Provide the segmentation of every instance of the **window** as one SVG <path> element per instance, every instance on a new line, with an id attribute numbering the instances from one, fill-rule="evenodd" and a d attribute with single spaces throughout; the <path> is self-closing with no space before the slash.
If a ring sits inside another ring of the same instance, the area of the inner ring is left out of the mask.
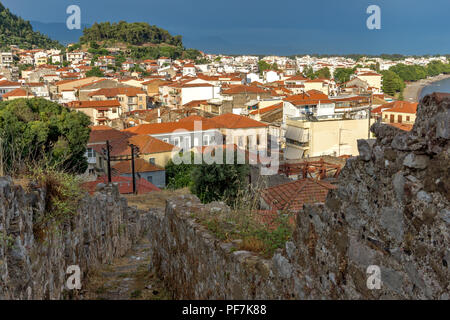
<path id="1" fill-rule="evenodd" d="M 143 101 L 143 97 L 141 95 L 139 98 L 139 101 Z"/>
<path id="2" fill-rule="evenodd" d="M 117 113 L 117 109 L 115 108 L 113 108 L 112 111 L 113 113 Z"/>
<path id="3" fill-rule="evenodd" d="M 163 138 L 162 140 L 167 143 L 169 143 L 169 139 L 167 138 Z"/>
<path id="4" fill-rule="evenodd" d="M 184 145 L 186 149 L 190 149 L 191 147 L 191 138 L 190 136 L 186 136 L 185 138 L 184 136 Z"/>
<path id="5" fill-rule="evenodd" d="M 152 183 L 153 181 L 153 177 L 152 176 L 148 176 L 147 179 L 148 182 Z"/>
<path id="6" fill-rule="evenodd" d="M 406 121 L 410 122 L 408 121 L 410 121 L 410 116 L 406 116 Z"/>
<path id="7" fill-rule="evenodd" d="M 238 146 L 242 147 L 243 145 L 243 138 L 244 137 L 240 136 L 238 138 Z"/>
<path id="8" fill-rule="evenodd" d="M 180 137 L 176 137 L 173 139 L 174 143 L 173 144 L 178 147 L 180 146 Z"/>
<path id="9" fill-rule="evenodd" d="M 210 137 L 208 135 L 204 135 L 203 138 L 203 144 L 204 146 L 208 146 L 209 144 Z"/>
<path id="10" fill-rule="evenodd" d="M 155 164 L 155 158 L 150 158 L 149 161 L 149 163 L 154 164 Z"/>
<path id="11" fill-rule="evenodd" d="M 88 158 L 92 158 L 95 157 L 95 151 L 91 148 L 87 148 L 87 156 Z"/>

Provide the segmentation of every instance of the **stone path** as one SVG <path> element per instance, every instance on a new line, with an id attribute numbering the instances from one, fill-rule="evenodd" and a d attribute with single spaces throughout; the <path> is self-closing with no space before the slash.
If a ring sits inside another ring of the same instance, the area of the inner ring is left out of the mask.
<path id="1" fill-rule="evenodd" d="M 170 299 L 170 295 L 164 287 L 163 283 L 149 270 L 149 249 L 150 245 L 145 235 L 127 254 L 126 256 L 115 260 L 111 265 L 104 265 L 90 275 L 87 285 L 82 290 L 81 295 L 82 299 L 97 300 L 162 300 Z"/>

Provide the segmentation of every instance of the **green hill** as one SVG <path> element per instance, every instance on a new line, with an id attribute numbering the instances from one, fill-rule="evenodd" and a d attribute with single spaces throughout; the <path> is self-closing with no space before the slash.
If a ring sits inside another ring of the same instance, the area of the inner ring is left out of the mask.
<path id="1" fill-rule="evenodd" d="M 0 3 L 0 48 L 9 46 L 10 45 L 17 45 L 21 48 L 30 49 L 34 47 L 41 48 L 56 48 L 62 45 L 58 42 L 52 40 L 46 36 L 34 31 L 30 23 L 12 13 Z"/>
<path id="2" fill-rule="evenodd" d="M 124 21 L 120 21 L 119 23 L 112 23 L 108 22 L 96 23 L 89 28 L 85 28 L 83 32 L 83 36 L 79 38 L 81 43 L 88 43 L 92 41 L 107 42 L 119 42 L 132 45 L 155 44 L 164 44 L 176 46 L 182 46 L 182 38 L 181 35 L 173 36 L 166 30 L 142 22 L 128 23 Z"/>

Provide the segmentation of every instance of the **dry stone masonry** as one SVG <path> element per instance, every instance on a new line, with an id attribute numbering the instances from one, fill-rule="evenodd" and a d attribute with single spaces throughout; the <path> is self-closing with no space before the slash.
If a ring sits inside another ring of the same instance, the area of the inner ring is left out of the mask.
<path id="1" fill-rule="evenodd" d="M 329 192 L 325 205 L 307 205 L 299 214 L 292 239 L 269 260 L 246 251 L 239 251 L 237 243 L 223 243 L 205 228 L 195 222 L 194 215 L 202 210 L 210 214 L 228 209 L 218 202 L 203 206 L 195 196 L 187 195 L 168 200 L 165 210 L 151 209 L 145 213 L 128 207 L 125 199 L 121 198 L 115 186 L 104 186 L 93 197 L 85 197 L 71 221 L 47 232 L 44 242 L 35 239 L 33 231 L 33 215 L 45 211 L 45 189 L 27 193 L 7 178 L 0 178 L 0 299 L 59 299 L 65 297 L 66 268 L 70 265 L 79 265 L 84 275 L 92 268 L 124 254 L 147 230 L 150 243 L 151 268 L 163 279 L 174 298 L 183 299 L 449 299 L 450 261 L 449 234 L 450 216 L 450 160 L 450 95 L 434 94 L 424 98 L 418 108 L 417 121 L 409 133 L 378 122 L 371 127 L 377 139 L 358 141 L 360 156 L 349 159 L 340 176 L 338 188 Z M 380 289 L 368 285 L 368 266 L 374 266 L 380 270 Z"/>
<path id="2" fill-rule="evenodd" d="M 155 211 L 151 216 L 152 266 L 173 290 L 176 298 L 191 299 L 449 299 L 450 287 L 450 250 L 449 246 L 450 200 L 449 160 L 450 152 L 450 96 L 442 94 L 434 94 L 424 98 L 418 108 L 418 117 L 412 131 L 406 132 L 381 123 L 374 124 L 372 130 L 378 139 L 358 141 L 360 157 L 349 159 L 341 174 L 338 188 L 330 192 L 325 205 L 308 205 L 298 216 L 296 229 L 292 240 L 270 260 L 265 260 L 249 252 L 238 251 L 233 243 L 222 243 L 203 227 L 197 224 L 191 216 L 199 210 L 211 210 L 211 207 L 202 206 L 194 196 L 184 196 L 168 201 L 165 212 Z M 368 266 L 377 266 L 380 271 L 381 281 L 379 289 L 368 289 Z"/>
<path id="3" fill-rule="evenodd" d="M 27 194 L 20 186 L 14 185 L 11 179 L 3 177 L 0 180 L 0 300 L 7 299 L 60 299 L 69 297 L 71 292 L 67 290 L 66 281 L 70 274 L 66 275 L 67 267 L 71 265 L 78 265 L 82 273 L 81 284 L 88 272 L 100 264 L 111 263 L 113 259 L 124 255 L 136 241 L 140 239 L 148 227 L 149 220 L 145 214 L 127 206 L 126 199 L 120 197 L 116 186 L 103 186 L 95 196 L 84 198 L 79 205 L 77 215 L 62 225 L 49 228 L 43 240 L 37 239 L 33 230 L 33 216 L 40 214 L 45 210 L 45 190 L 39 189 Z"/>

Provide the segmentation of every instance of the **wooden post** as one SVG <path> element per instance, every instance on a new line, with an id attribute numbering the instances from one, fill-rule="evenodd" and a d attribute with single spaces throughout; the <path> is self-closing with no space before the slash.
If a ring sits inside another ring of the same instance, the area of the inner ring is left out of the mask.
<path id="1" fill-rule="evenodd" d="M 135 153 L 135 146 L 131 144 L 130 143 L 131 151 L 131 156 L 132 174 L 133 192 L 133 194 L 136 194 L 136 188 L 135 171 L 135 164 L 134 160 L 135 156 L 134 151 Z"/>
<path id="2" fill-rule="evenodd" d="M 106 147 L 107 155 L 107 161 L 108 179 L 108 183 L 110 183 L 112 182 L 111 173 L 111 164 L 110 151 L 110 147 L 109 140 L 107 140 L 106 143 L 107 149 Z"/>

